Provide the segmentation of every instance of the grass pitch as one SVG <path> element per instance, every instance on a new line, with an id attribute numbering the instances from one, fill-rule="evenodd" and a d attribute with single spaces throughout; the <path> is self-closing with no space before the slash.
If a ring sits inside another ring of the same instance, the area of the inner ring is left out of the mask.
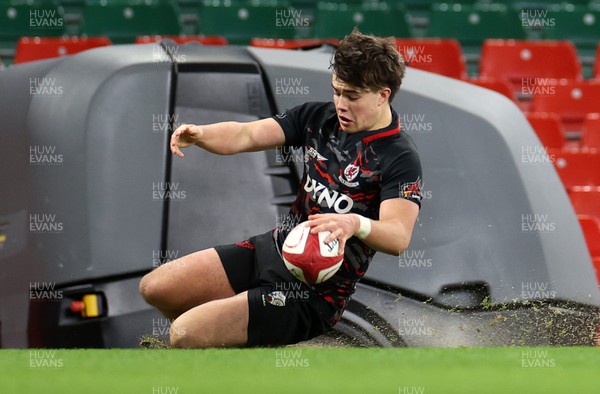
<path id="1" fill-rule="evenodd" d="M 90 394 L 145 393 L 149 394 L 216 393 L 387 393 L 392 394 L 445 393 L 600 393 L 600 348 L 507 348 L 409 349 L 299 348 L 209 350 L 135 349 L 87 350 L 0 350 L 0 393 L 81 393 Z"/>

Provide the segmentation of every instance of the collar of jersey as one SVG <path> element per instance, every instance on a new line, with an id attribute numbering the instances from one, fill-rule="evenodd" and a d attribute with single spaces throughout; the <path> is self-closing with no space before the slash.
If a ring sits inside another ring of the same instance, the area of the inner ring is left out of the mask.
<path id="1" fill-rule="evenodd" d="M 359 138 L 366 144 L 374 141 L 378 139 L 384 138 L 398 134 L 400 131 L 400 123 L 396 111 L 391 107 L 390 107 L 392 114 L 392 120 L 390 124 L 384 128 L 379 129 L 370 131 L 361 131 L 354 133 L 348 135 L 348 137 Z M 338 122 L 338 131 L 341 131 L 342 129 Z M 336 116 L 337 119 L 337 113 Z"/>

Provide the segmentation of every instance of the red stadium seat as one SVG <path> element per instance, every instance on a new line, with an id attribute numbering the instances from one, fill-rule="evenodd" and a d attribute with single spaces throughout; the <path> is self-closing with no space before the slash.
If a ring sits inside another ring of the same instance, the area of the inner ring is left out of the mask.
<path id="1" fill-rule="evenodd" d="M 112 45 L 110 39 L 104 36 L 97 37 L 21 37 L 17 44 L 14 62 L 15 64 L 69 55 L 97 47 Z"/>
<path id="2" fill-rule="evenodd" d="M 515 91 L 527 96 L 528 91 L 527 87 L 531 86 L 531 80 L 542 79 L 568 79 L 579 80 L 583 79 L 582 70 L 574 45 L 569 41 L 548 41 L 488 39 L 483 43 L 479 68 L 479 78 L 507 78 L 511 83 Z"/>
<path id="3" fill-rule="evenodd" d="M 336 47 L 338 46 L 340 40 L 336 38 L 326 39 L 284 39 L 262 38 L 253 38 L 250 43 L 251 46 L 256 47 L 268 48 L 287 49 L 306 49 L 318 47 L 327 44 Z"/>
<path id="4" fill-rule="evenodd" d="M 504 80 L 488 79 L 466 79 L 465 81 L 476 85 L 485 88 L 492 90 L 504 95 L 510 99 L 514 102 L 518 104 L 517 99 L 508 82 Z"/>
<path id="5" fill-rule="evenodd" d="M 581 131 L 587 114 L 592 113 L 600 113 L 600 80 L 579 81 L 567 80 L 561 80 L 549 83 L 537 90 L 533 96 L 531 108 L 531 112 L 554 112 L 559 115 L 566 131 Z"/>
<path id="6" fill-rule="evenodd" d="M 581 145 L 584 147 L 600 149 L 600 114 L 596 113 L 592 113 L 587 115 L 584 121 L 583 125 Z"/>
<path id="7" fill-rule="evenodd" d="M 580 223 L 590 254 L 591 255 L 596 272 L 598 281 L 600 284 L 600 219 L 586 215 L 578 215 L 578 219 Z"/>
<path id="8" fill-rule="evenodd" d="M 554 165 L 565 187 L 569 190 L 576 186 L 600 186 L 600 154 L 597 150 L 581 151 L 550 150 L 548 152 L 553 160 Z"/>
<path id="9" fill-rule="evenodd" d="M 567 141 L 558 115 L 551 113 L 527 113 L 527 118 L 543 145 L 547 148 L 552 149 L 562 149 Z"/>
<path id="10" fill-rule="evenodd" d="M 167 39 L 171 40 L 178 44 L 184 44 L 190 42 L 195 42 L 199 43 L 203 45 L 214 45 L 218 46 L 223 45 L 228 45 L 228 41 L 224 37 L 220 36 L 188 36 L 166 35 L 161 36 L 159 35 L 153 35 L 151 36 L 138 36 L 135 40 L 135 44 L 142 44 L 155 43 Z"/>
<path id="11" fill-rule="evenodd" d="M 569 196 L 575 211 L 578 214 L 589 215 L 595 217 L 600 221 L 600 186 L 578 186 L 570 189 L 569 192 Z"/>
<path id="12" fill-rule="evenodd" d="M 397 46 L 409 66 L 419 69 L 439 74 L 453 78 L 463 79 L 468 78 L 465 58 L 460 45 L 458 41 L 454 39 L 438 39 L 434 38 L 426 39 L 403 39 L 396 39 Z"/>
<path id="13" fill-rule="evenodd" d="M 596 48 L 596 52 L 594 70 L 593 75 L 595 79 L 600 79 L 600 43 L 599 43 Z"/>

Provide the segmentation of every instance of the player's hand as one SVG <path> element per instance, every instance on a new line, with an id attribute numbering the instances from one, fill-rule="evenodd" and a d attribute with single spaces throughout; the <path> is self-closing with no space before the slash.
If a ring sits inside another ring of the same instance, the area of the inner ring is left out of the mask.
<path id="1" fill-rule="evenodd" d="M 358 217 L 353 214 L 315 214 L 308 217 L 309 221 L 308 224 L 311 228 L 311 233 L 316 234 L 323 231 L 329 231 L 331 234 L 325 239 L 325 243 L 328 243 L 337 238 L 340 242 L 339 255 L 343 255 L 344 251 L 346 240 L 353 236 L 359 229 L 360 225 Z"/>
<path id="2" fill-rule="evenodd" d="M 202 131 L 201 127 L 195 125 L 189 124 L 183 124 L 176 129 L 173 133 L 170 140 L 170 148 L 172 153 L 180 157 L 184 157 L 184 155 L 180 149 L 181 148 L 189 147 L 199 141 L 202 135 Z"/>

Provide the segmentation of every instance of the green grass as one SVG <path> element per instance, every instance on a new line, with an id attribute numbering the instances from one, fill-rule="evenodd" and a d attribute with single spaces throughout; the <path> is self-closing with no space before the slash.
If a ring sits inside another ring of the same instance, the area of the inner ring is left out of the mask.
<path id="1" fill-rule="evenodd" d="M 0 350 L 0 393 L 82 393 L 86 394 L 153 393 L 348 393 L 390 394 L 443 393 L 600 393 L 600 348 L 511 348 L 410 349 L 302 348 L 212 350 L 39 350 Z"/>

